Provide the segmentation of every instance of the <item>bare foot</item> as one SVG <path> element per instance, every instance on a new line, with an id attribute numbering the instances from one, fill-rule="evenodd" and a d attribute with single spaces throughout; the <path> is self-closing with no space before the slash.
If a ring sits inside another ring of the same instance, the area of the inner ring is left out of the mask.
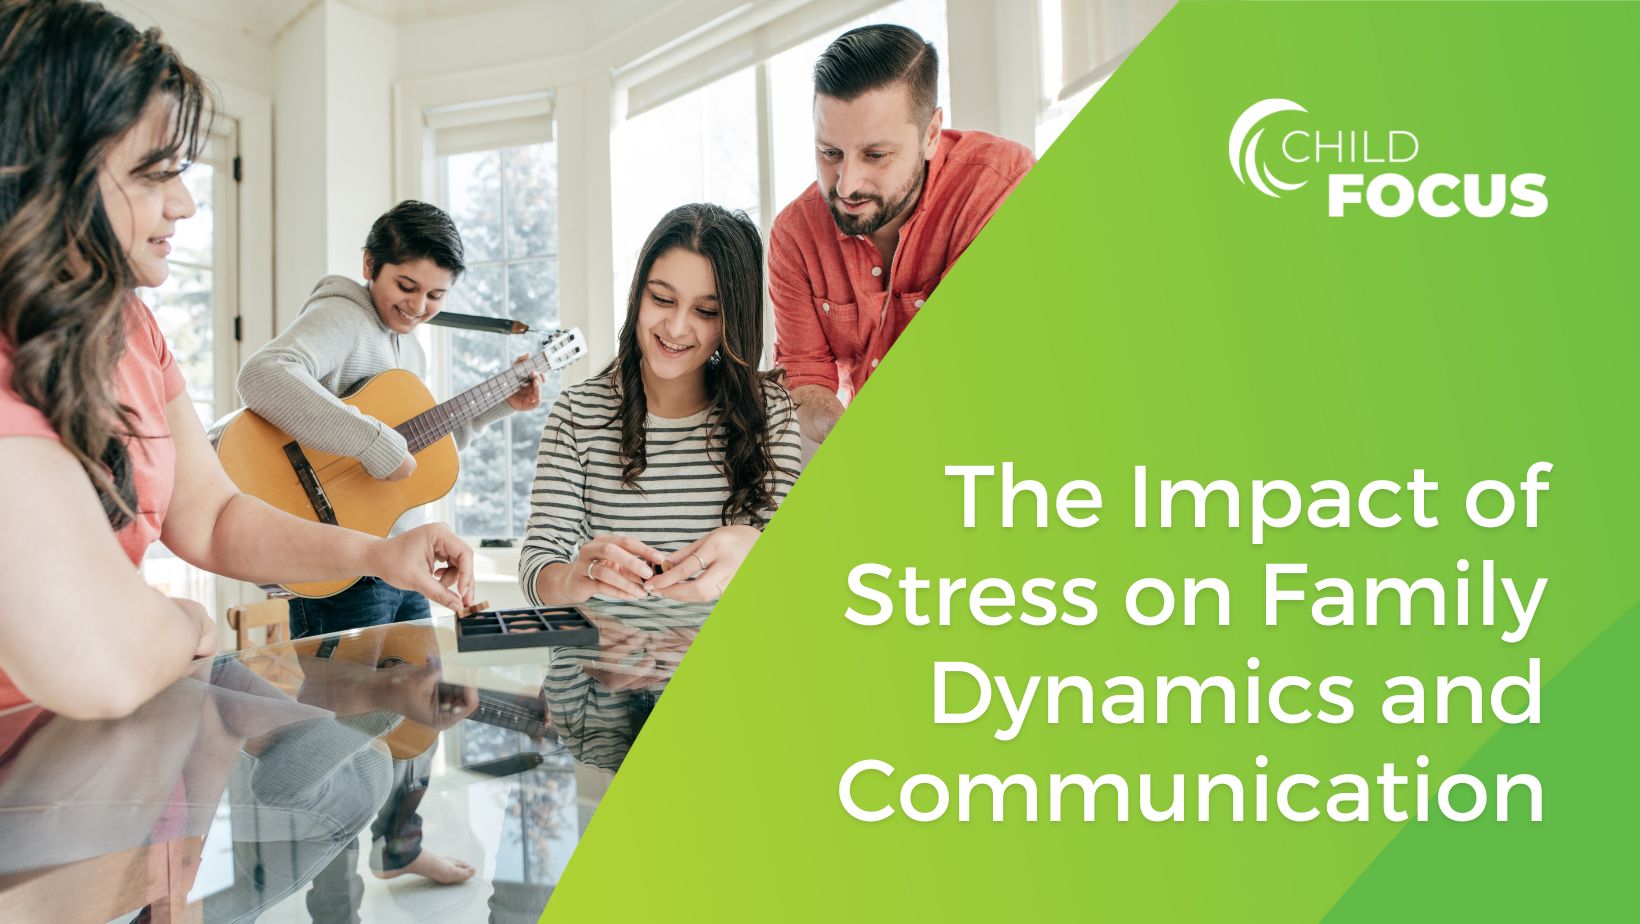
<path id="1" fill-rule="evenodd" d="M 374 871 L 374 875 L 378 878 L 386 880 L 409 874 L 421 876 L 439 885 L 449 885 L 458 884 L 471 878 L 477 872 L 473 866 L 459 859 L 447 858 L 424 849 L 412 863 L 398 869 L 387 871 Z"/>

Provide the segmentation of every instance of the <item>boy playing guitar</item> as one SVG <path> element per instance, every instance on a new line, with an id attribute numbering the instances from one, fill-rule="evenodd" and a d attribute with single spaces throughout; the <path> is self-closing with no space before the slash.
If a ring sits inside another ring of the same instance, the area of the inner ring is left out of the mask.
<path id="1" fill-rule="evenodd" d="M 305 446 L 358 459 L 371 477 L 390 481 L 408 478 L 417 466 L 403 436 L 391 426 L 341 402 L 340 397 L 368 378 L 395 368 L 426 377 L 426 358 L 412 331 L 441 310 L 445 296 L 465 269 L 462 241 L 452 219 L 438 207 L 406 200 L 376 220 L 364 245 L 364 283 L 333 275 L 319 281 L 295 323 L 248 359 L 238 378 L 238 388 L 245 406 Z M 294 638 L 430 617 L 427 598 L 368 577 L 330 598 L 290 600 L 291 633 Z M 471 865 L 420 850 L 419 836 L 403 837 L 377 820 L 377 875 L 386 878 L 413 872 L 445 885 L 463 881 L 475 873 Z M 540 406 L 542 374 L 534 373 L 513 395 L 454 432 L 457 446 L 464 446 L 476 430 L 509 414 Z M 395 764 L 400 783 L 381 816 L 414 814 L 407 801 L 416 798 L 426 756 Z M 418 507 L 400 517 L 389 535 L 396 535 L 423 522 L 424 510 Z M 402 828 L 419 833 L 419 819 Z"/>

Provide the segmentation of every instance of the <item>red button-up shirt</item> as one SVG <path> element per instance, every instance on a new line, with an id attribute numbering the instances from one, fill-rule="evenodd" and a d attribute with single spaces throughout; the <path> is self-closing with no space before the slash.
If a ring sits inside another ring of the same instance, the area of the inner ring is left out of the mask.
<path id="1" fill-rule="evenodd" d="M 816 182 L 779 214 L 772 229 L 769 257 L 770 292 L 776 323 L 775 362 L 785 368 L 787 388 L 813 384 L 840 391 L 846 403 L 861 387 L 943 277 L 1034 162 L 1031 152 L 1020 144 L 981 132 L 944 130 L 934 157 L 929 160 L 924 186 L 913 212 L 901 229 L 892 267 L 886 268 L 870 236 L 848 236 L 839 230 Z"/>

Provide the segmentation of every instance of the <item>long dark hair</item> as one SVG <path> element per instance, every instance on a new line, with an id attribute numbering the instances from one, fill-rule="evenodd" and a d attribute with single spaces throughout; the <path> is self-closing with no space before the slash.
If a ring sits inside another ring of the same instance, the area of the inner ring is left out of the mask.
<path id="1" fill-rule="evenodd" d="M 148 167 L 176 156 L 191 161 L 203 136 L 210 109 L 208 89 L 154 30 L 141 31 L 100 5 L 72 0 L 0 0 L 0 335 L 12 345 L 12 387 L 28 403 L 41 411 L 89 476 L 115 529 L 133 518 L 137 505 L 125 440 L 131 437 L 130 410 L 119 402 L 113 374 L 124 349 L 123 308 L 136 282 L 99 194 L 99 173 L 111 149 L 140 119 L 156 95 L 176 100 L 176 118 L 164 148 L 150 155 Z"/>
<path id="2" fill-rule="evenodd" d="M 618 389 L 624 484 L 632 488 L 646 467 L 645 424 L 648 411 L 643 382 L 637 318 L 653 263 L 676 248 L 705 257 L 712 265 L 721 314 L 722 336 L 718 356 L 705 365 L 706 387 L 723 455 L 722 467 L 731 488 L 721 513 L 724 524 L 740 522 L 763 526 L 762 512 L 773 505 L 772 482 L 777 471 L 767 436 L 769 411 L 764 388 L 779 386 L 777 377 L 757 370 L 763 349 L 762 246 L 757 227 L 744 213 L 709 204 L 690 204 L 673 209 L 662 218 L 643 245 L 630 289 L 627 314 L 619 339 L 617 357 L 601 374 L 612 378 Z"/>

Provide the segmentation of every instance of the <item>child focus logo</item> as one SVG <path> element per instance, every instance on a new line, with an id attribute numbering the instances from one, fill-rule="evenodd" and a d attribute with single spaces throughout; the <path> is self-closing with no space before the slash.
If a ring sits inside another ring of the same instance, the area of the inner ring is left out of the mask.
<path id="1" fill-rule="evenodd" d="M 1245 108 L 1232 124 L 1227 148 L 1231 169 L 1238 182 L 1274 199 L 1308 186 L 1309 179 L 1283 180 L 1270 166 L 1275 161 L 1284 176 L 1298 176 L 1324 169 L 1328 217 L 1340 218 L 1363 210 L 1381 218 L 1398 218 L 1416 210 L 1433 218 L 1449 218 L 1465 214 L 1478 218 L 1498 217 L 1535 218 L 1547 212 L 1546 176 L 1542 173 L 1489 171 L 1421 173 L 1414 164 L 1423 148 L 1417 133 L 1406 129 L 1366 129 L 1305 126 L 1297 116 L 1310 116 L 1310 111 L 1297 101 L 1268 97 Z M 1272 144 L 1261 144 L 1270 129 Z"/>

